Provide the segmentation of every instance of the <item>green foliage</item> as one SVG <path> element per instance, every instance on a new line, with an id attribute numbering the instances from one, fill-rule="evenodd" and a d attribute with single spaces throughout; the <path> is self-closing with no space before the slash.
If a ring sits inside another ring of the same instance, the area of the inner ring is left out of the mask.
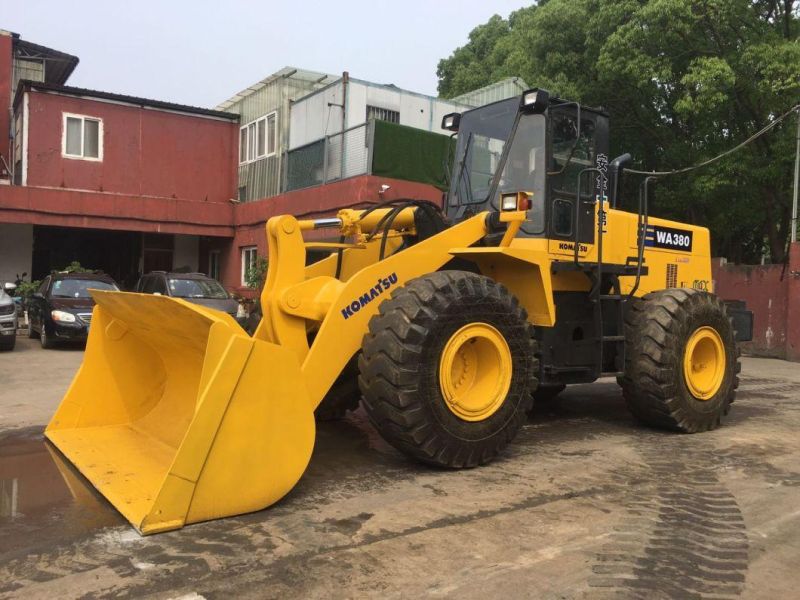
<path id="1" fill-rule="evenodd" d="M 438 64 L 439 93 L 448 98 L 506 77 L 517 76 L 562 97 L 604 106 L 611 116 L 613 153 L 632 152 L 637 169 L 669 170 L 699 163 L 736 145 L 797 103 L 800 96 L 800 4 L 796 0 L 551 0 L 513 12 L 507 21 L 497 15 L 471 32 L 468 43 Z M 715 253 L 734 261 L 758 262 L 763 255 L 775 262 L 784 261 L 789 230 L 796 120 L 790 119 L 746 149 L 694 173 L 660 180 L 656 186 L 653 213 L 710 226 Z M 625 194 L 632 201 L 639 181 L 629 176 Z"/>
<path id="2" fill-rule="evenodd" d="M 23 298 L 23 301 L 31 296 L 38 288 L 41 284 L 41 280 L 30 281 L 32 282 L 25 281 L 21 281 L 12 295 L 18 296 Z"/>
<path id="3" fill-rule="evenodd" d="M 71 263 L 58 272 L 73 273 L 91 273 L 95 270 L 85 268 L 81 266 L 81 264 L 77 261 L 72 261 Z"/>
<path id="4" fill-rule="evenodd" d="M 258 289 L 262 287 L 266 274 L 268 266 L 267 258 L 259 256 L 257 258 L 254 266 L 248 268 L 245 272 L 245 282 L 247 286 L 252 289 Z"/>

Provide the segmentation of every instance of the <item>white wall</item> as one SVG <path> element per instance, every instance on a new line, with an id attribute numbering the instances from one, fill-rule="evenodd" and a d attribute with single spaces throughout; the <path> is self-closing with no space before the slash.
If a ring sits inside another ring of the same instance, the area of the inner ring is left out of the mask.
<path id="1" fill-rule="evenodd" d="M 192 235 L 174 235 L 173 269 L 181 269 L 187 266 L 190 272 L 198 272 L 199 250 L 199 237 Z"/>
<path id="2" fill-rule="evenodd" d="M 337 83 L 291 104 L 290 111 L 289 148 L 290 150 L 317 140 L 325 136 L 340 132 L 342 123 L 342 109 L 339 105 L 343 103 L 341 83 Z"/>
<path id="3" fill-rule="evenodd" d="M 32 269 L 33 234 L 33 226 L 24 224 L 14 224 L 0 223 L 0 286 L 6 282 L 14 282 L 18 273 L 21 277 L 23 272 L 31 273 Z"/>
<path id="4" fill-rule="evenodd" d="M 366 107 L 369 105 L 400 112 L 400 124 L 438 133 L 449 134 L 440 128 L 442 117 L 447 113 L 467 110 L 469 107 L 448 101 L 383 86 L 378 86 L 351 80 L 347 90 L 347 129 L 365 123 L 366 119 Z M 341 131 L 342 115 L 340 106 L 343 101 L 342 83 L 338 83 L 292 104 L 290 114 L 290 136 L 289 149 L 293 149 Z"/>

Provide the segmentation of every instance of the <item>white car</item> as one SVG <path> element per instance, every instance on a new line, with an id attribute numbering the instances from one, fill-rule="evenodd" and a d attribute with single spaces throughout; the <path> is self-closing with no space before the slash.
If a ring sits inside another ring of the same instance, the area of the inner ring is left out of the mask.
<path id="1" fill-rule="evenodd" d="M 0 291 L 0 350 L 12 350 L 15 346 L 17 329 L 18 323 L 16 306 L 12 298 L 9 294 L 15 290 L 16 286 L 11 283 L 6 283 Z"/>

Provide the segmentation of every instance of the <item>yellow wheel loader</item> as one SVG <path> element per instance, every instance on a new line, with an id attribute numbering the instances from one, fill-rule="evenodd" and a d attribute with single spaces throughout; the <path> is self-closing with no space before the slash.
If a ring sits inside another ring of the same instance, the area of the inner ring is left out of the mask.
<path id="1" fill-rule="evenodd" d="M 299 220 L 289 215 L 271 218 L 266 226 L 270 263 L 261 299 L 263 318 L 252 337 L 227 315 L 177 299 L 130 293 L 94 291 L 95 309 L 84 361 L 46 431 L 46 436 L 142 534 L 179 528 L 186 524 L 263 509 L 282 498 L 299 480 L 311 457 L 315 435 L 314 411 L 332 390 L 357 379 L 366 412 L 381 435 L 403 453 L 432 465 L 456 468 L 477 466 L 493 459 L 514 439 L 536 395 L 553 397 L 564 386 L 616 375 L 630 409 L 643 423 L 690 433 L 717 427 L 733 401 L 739 367 L 736 330 L 725 304 L 712 294 L 708 229 L 648 217 L 646 185 L 635 212 L 620 210 L 618 195 L 626 156 L 608 161 L 608 115 L 534 89 L 514 98 L 443 118 L 444 128 L 459 132 L 444 211 L 424 201 L 396 201 L 364 210 L 341 210 L 335 219 Z M 332 227 L 342 243 L 304 241 L 304 232 Z M 330 256 L 307 266 L 308 249 L 330 251 Z"/>

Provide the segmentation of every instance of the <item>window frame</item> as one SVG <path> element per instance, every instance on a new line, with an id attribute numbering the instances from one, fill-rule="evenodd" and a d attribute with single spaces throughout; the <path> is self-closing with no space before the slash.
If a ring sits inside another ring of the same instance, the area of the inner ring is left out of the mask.
<path id="1" fill-rule="evenodd" d="M 258 256 L 258 246 L 254 245 L 241 247 L 241 287 L 247 287 L 246 276 L 247 269 L 253 267 L 257 264 Z M 252 265 L 248 262 L 246 257 L 249 252 L 253 253 Z"/>
<path id="2" fill-rule="evenodd" d="M 239 146 L 239 165 L 246 165 L 268 157 L 275 156 L 278 152 L 278 113 L 277 110 L 268 113 L 241 126 L 240 125 Z M 259 124 L 263 122 L 264 138 L 264 153 L 259 155 L 258 141 L 259 133 Z M 274 123 L 273 147 L 270 149 L 270 120 Z M 241 151 L 244 146 L 244 156 Z"/>
<path id="3" fill-rule="evenodd" d="M 208 275 L 210 278 L 220 282 L 221 276 L 221 250 L 211 250 L 209 252 Z"/>
<path id="4" fill-rule="evenodd" d="M 74 160 L 81 160 L 93 162 L 103 162 L 104 146 L 103 142 L 104 136 L 104 124 L 102 118 L 93 116 L 66 112 L 62 112 L 62 158 Z M 81 155 L 67 153 L 67 123 L 69 118 L 81 120 L 81 130 L 80 141 Z M 88 121 L 98 122 L 98 157 L 93 157 L 85 156 L 84 150 L 85 136 L 85 122 Z"/>

